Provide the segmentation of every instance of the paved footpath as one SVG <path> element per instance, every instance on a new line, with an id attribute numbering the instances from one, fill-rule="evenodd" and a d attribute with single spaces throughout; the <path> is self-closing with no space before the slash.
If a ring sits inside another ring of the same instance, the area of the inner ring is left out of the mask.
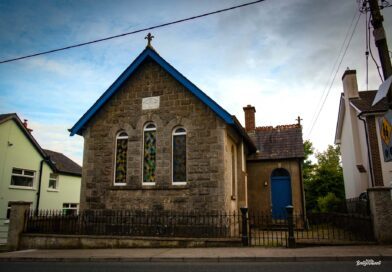
<path id="1" fill-rule="evenodd" d="M 370 246 L 330 246 L 298 248 L 294 249 L 282 248 L 248 247 L 206 248 L 142 248 L 120 249 L 80 249 L 58 250 L 37 250 L 35 249 L 0 253 L 0 262 L 19 261 L 79 261 L 84 262 L 95 261 L 121 261 L 125 262 L 134 261 L 141 262 L 164 261 L 176 262 L 199 261 L 224 262 L 235 261 L 268 261 L 272 262 L 287 261 L 361 261 L 369 260 L 380 261 L 392 261 L 392 245 L 374 245 Z"/>

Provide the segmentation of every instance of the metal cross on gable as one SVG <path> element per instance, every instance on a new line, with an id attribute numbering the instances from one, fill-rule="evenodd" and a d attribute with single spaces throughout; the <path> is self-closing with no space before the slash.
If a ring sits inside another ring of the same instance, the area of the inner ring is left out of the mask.
<path id="1" fill-rule="evenodd" d="M 151 42 L 154 37 L 151 33 L 148 33 L 146 37 L 144 38 L 147 39 L 148 43 L 147 46 L 150 47 L 151 47 Z"/>
<path id="2" fill-rule="evenodd" d="M 299 126 L 300 124 L 301 126 L 301 122 L 303 119 L 299 117 L 301 116 L 298 116 L 296 120 L 297 120 Z"/>

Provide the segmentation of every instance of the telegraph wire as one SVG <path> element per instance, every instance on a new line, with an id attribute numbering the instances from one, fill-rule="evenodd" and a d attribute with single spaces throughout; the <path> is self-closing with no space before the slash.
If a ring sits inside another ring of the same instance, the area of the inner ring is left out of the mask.
<path id="1" fill-rule="evenodd" d="M 331 71 L 325 86 L 321 96 L 315 109 L 315 113 L 317 110 L 321 105 L 324 96 L 327 90 L 328 86 L 328 82 L 332 79 L 333 73 L 336 68 L 336 66 L 343 51 L 343 50 L 348 38 L 354 22 L 357 15 L 357 12 L 355 12 L 347 29 L 344 40 L 341 45 L 339 52 L 332 67 Z M 311 122 L 312 124 L 315 120 L 315 118 L 316 114 L 314 114 L 312 119 Z"/>
<path id="2" fill-rule="evenodd" d="M 313 130 L 314 126 L 318 119 L 324 105 L 329 94 L 341 64 L 346 54 L 347 50 L 355 31 L 359 21 L 361 14 L 356 11 L 353 16 L 348 28 L 343 42 L 339 50 L 339 52 L 332 67 L 331 72 L 322 94 L 316 108 L 317 114 L 315 114 L 313 118 L 311 123 L 312 123 L 311 127 L 308 131 L 307 135 L 309 138 Z M 354 28 L 352 28 L 354 21 L 355 23 Z M 355 19 L 358 15 L 357 21 L 355 22 Z M 342 54 L 344 47 L 345 49 L 343 55 Z M 331 81 L 330 85 L 327 83 Z M 351 29 L 351 35 L 349 34 Z M 340 61 L 338 65 L 339 58 Z M 345 47 L 346 44 L 346 49 Z"/>
<path id="3" fill-rule="evenodd" d="M 359 14 L 353 29 L 352 30 L 350 37 L 346 45 L 344 52 L 336 69 L 333 77 L 328 88 L 328 90 L 326 95 L 324 98 L 320 108 L 319 109 L 313 122 L 312 123 L 311 127 L 307 135 L 308 137 L 310 136 L 317 121 L 323 108 L 331 90 L 336 77 L 347 51 L 357 27 L 359 20 L 361 17 L 362 13 L 359 13 Z"/>
<path id="4" fill-rule="evenodd" d="M 19 57 L 3 60 L 0 61 L 0 64 L 2 64 L 24 59 L 30 58 L 38 56 L 52 53 L 66 50 L 96 43 L 101 42 L 134 34 L 146 31 L 164 27 L 192 20 L 220 13 L 248 6 L 262 2 L 266 0 L 258 0 L 256 1 L 250 2 L 239 5 L 202 14 L 182 19 L 161 24 L 141 29 L 112 36 L 107 37 L 87 42 L 72 45 L 60 48 L 50 50 L 36 53 Z"/>

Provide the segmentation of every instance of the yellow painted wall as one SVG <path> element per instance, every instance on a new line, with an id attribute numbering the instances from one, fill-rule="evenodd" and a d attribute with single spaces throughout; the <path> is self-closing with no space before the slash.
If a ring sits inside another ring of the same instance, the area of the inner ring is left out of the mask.
<path id="1" fill-rule="evenodd" d="M 24 201 L 33 203 L 31 207 L 35 209 L 36 205 L 39 177 L 40 163 L 43 158 L 13 119 L 0 124 L 0 218 L 6 218 L 8 202 L 13 201 Z M 40 204 L 40 209 L 47 209 L 58 210 L 62 209 L 64 203 L 79 203 L 80 195 L 80 186 L 81 178 L 65 175 L 59 175 L 59 188 L 57 192 L 48 191 L 49 177 L 53 170 L 44 162 L 42 173 L 42 178 Z M 18 168 L 28 170 L 35 171 L 34 183 L 32 188 L 24 188 L 11 186 L 11 178 L 12 168 Z"/>

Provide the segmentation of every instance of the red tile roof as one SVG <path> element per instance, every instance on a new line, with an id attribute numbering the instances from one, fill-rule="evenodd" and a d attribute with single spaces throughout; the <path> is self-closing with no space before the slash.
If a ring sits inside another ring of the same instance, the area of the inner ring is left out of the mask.
<path id="1" fill-rule="evenodd" d="M 250 137 L 253 141 L 257 147 L 258 151 L 257 153 L 253 154 L 248 157 L 249 160 L 262 160 L 281 159 L 300 158 L 304 158 L 304 151 L 302 135 L 302 129 L 300 125 L 296 124 L 290 125 L 283 125 L 274 127 L 270 126 L 262 127 L 258 127 L 253 131 L 248 133 Z"/>

